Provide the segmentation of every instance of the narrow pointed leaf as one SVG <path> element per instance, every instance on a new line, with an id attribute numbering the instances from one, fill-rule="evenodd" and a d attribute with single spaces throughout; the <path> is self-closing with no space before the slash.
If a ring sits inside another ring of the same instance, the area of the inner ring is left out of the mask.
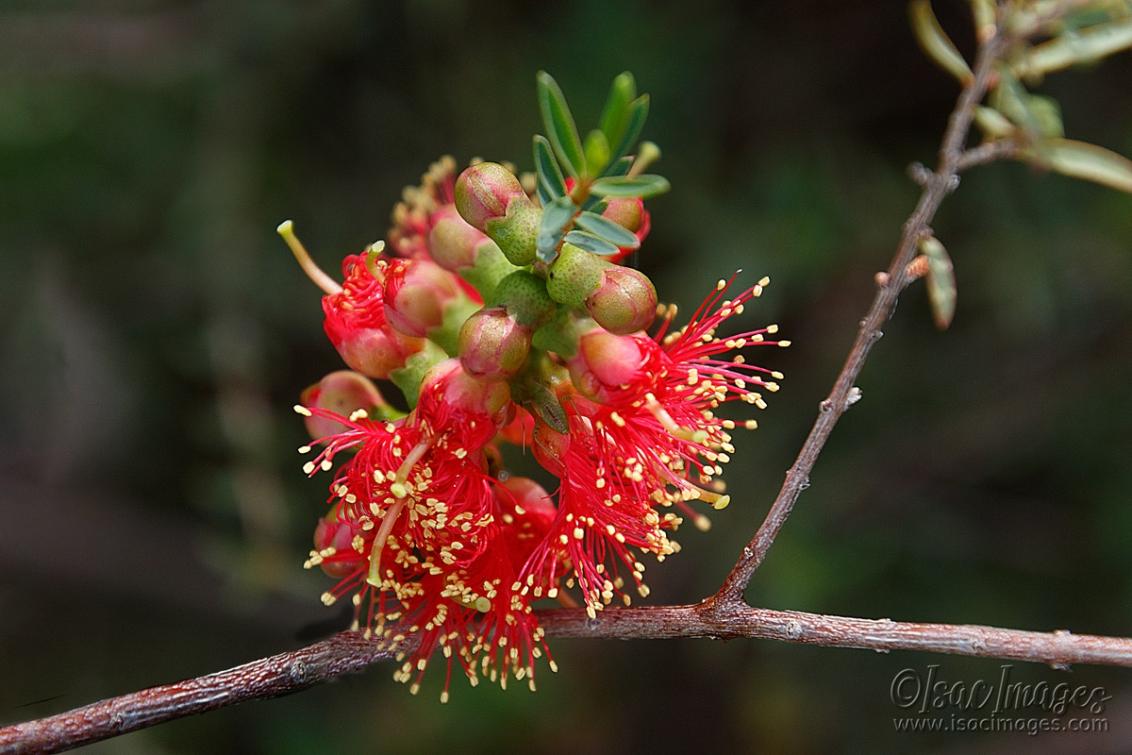
<path id="1" fill-rule="evenodd" d="M 575 122 L 561 90 L 553 78 L 547 72 L 540 72 L 537 76 L 537 92 L 540 111 L 548 138 L 564 169 L 574 177 L 580 176 L 585 168 L 585 157 Z"/>
<path id="2" fill-rule="evenodd" d="M 630 103 L 626 124 L 619 140 L 609 142 L 617 145 L 612 153 L 612 159 L 616 160 L 627 154 L 632 148 L 639 137 L 647 118 L 649 107 L 649 96 L 645 93 Z"/>
<path id="3" fill-rule="evenodd" d="M 1050 138 L 1041 141 L 1036 149 L 1023 154 L 1026 159 L 1064 175 L 1091 181 L 1132 194 L 1132 161 L 1116 153 L 1096 145 L 1068 139 Z"/>
<path id="4" fill-rule="evenodd" d="M 555 256 L 557 248 L 562 239 L 565 227 L 569 224 L 577 210 L 568 196 L 563 196 L 544 206 L 537 241 L 537 252 L 539 259 L 545 262 L 551 262 Z"/>
<path id="5" fill-rule="evenodd" d="M 970 80 L 973 75 L 967 63 L 939 23 L 932 9 L 930 0 L 914 0 L 910 5 L 911 23 L 918 43 L 927 56 L 940 67 L 963 82 Z"/>
<path id="6" fill-rule="evenodd" d="M 999 138 L 1012 135 L 1017 128 L 1001 113 L 991 107 L 983 106 L 978 106 L 975 111 L 974 120 L 987 138 Z"/>
<path id="7" fill-rule="evenodd" d="M 669 191 L 670 185 L 666 179 L 657 175 L 645 174 L 637 176 L 613 177 L 603 177 L 594 182 L 591 188 L 592 193 L 604 197 L 640 197 L 645 198 Z"/>
<path id="8" fill-rule="evenodd" d="M 602 177 L 621 177 L 627 175 L 633 164 L 634 160 L 632 156 L 625 156 L 611 163 L 604 173 Z M 600 214 L 605 210 L 605 201 L 599 196 L 591 193 L 582 204 L 581 209 L 590 211 Z"/>
<path id="9" fill-rule="evenodd" d="M 589 133 L 586 139 L 584 148 L 586 163 L 586 175 L 595 176 L 601 175 L 604 169 L 608 166 L 611 156 L 609 144 L 603 132 L 595 129 Z"/>
<path id="10" fill-rule="evenodd" d="M 534 138 L 534 161 L 536 168 L 538 194 L 541 202 L 544 207 L 556 199 L 566 194 L 565 182 L 561 172 L 553 156 L 551 147 L 547 139 L 537 134 Z"/>
<path id="11" fill-rule="evenodd" d="M 606 256 L 617 254 L 620 250 L 618 246 L 589 232 L 575 230 L 566 234 L 565 239 L 566 242 L 585 250 L 599 255 Z"/>
<path id="12" fill-rule="evenodd" d="M 1079 64 L 1091 62 L 1128 48 L 1132 47 L 1132 17 L 1111 21 L 1077 32 L 1060 34 L 1049 41 L 1032 47 L 1022 54 L 1014 67 L 1014 73 L 1021 77 L 1033 77 Z"/>
<path id="13" fill-rule="evenodd" d="M 618 144 L 624 132 L 628 119 L 630 103 L 636 98 L 636 85 L 633 75 L 626 71 L 619 75 L 614 79 L 600 119 L 600 127 L 610 145 Z"/>
<path id="14" fill-rule="evenodd" d="M 639 247 L 639 240 L 634 233 L 611 220 L 593 212 L 583 212 L 578 217 L 575 224 L 578 228 L 587 231 L 620 247 L 635 249 Z"/>

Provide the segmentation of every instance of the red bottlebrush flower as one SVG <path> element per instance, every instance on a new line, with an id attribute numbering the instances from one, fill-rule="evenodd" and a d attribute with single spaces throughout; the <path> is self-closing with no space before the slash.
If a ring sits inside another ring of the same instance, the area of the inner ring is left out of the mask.
<path id="1" fill-rule="evenodd" d="M 445 433 L 450 440 L 469 450 L 483 447 L 510 421 L 514 407 L 510 400 L 510 389 L 505 382 L 479 380 L 466 372 L 458 359 L 448 359 L 433 367 L 426 375 L 422 383 L 416 416 L 436 433 Z"/>
<path id="2" fill-rule="evenodd" d="M 345 425 L 345 431 L 319 441 L 326 446 L 304 469 L 309 474 L 332 469 L 337 453 L 356 452 L 338 472 L 331 486 L 332 514 L 316 530 L 316 547 L 306 565 L 318 565 L 341 581 L 323 597 L 328 604 L 352 592 L 359 625 L 393 642 L 415 632 L 419 643 L 410 660 L 395 675 L 404 681 L 418 680 L 435 648 L 441 647 L 447 660 L 449 678 L 455 658 L 469 679 L 477 680 L 476 659 L 486 659 L 479 668 L 505 685 L 508 673 L 519 679 L 533 677 L 533 660 L 543 654 L 541 634 L 529 603 L 548 590 L 543 582 L 518 583 L 519 569 L 547 529 L 549 501 L 518 482 L 499 483 L 487 474 L 483 447 L 508 417 L 509 393 L 505 384 L 484 384 L 465 375 L 455 359 L 439 364 L 426 376 L 416 411 L 397 423 L 376 423 L 359 412 L 348 418 L 320 409 L 295 408 Z"/>
<path id="3" fill-rule="evenodd" d="M 341 291 L 323 296 L 324 328 L 327 336 L 349 367 L 370 377 L 384 379 L 395 369 L 403 365 L 407 358 L 421 349 L 424 345 L 421 339 L 405 335 L 390 327 L 385 314 L 382 272 L 377 262 L 368 263 L 370 258 L 364 254 L 346 256 L 342 266 L 344 282 Z"/>
<path id="4" fill-rule="evenodd" d="M 725 338 L 715 335 L 718 327 L 742 309 L 770 281 L 764 280 L 730 300 L 725 298 L 728 283 L 723 281 L 698 309 L 687 326 L 673 333 L 665 333 L 675 313 L 671 307 L 659 332 L 653 339 L 642 334 L 616 336 L 597 329 L 582 336 L 577 354 L 570 364 L 575 386 L 589 396 L 572 396 L 563 402 L 570 416 L 570 433 L 559 443 L 551 469 L 562 478 L 558 514 L 548 542 L 527 564 L 530 574 L 554 569 L 554 552 L 565 551 L 591 613 L 609 602 L 622 586 L 616 578 L 618 568 L 627 568 L 644 595 L 640 564 L 629 555 L 629 548 L 639 548 L 663 558 L 679 548 L 665 533 L 679 525 L 681 519 L 671 512 L 661 515 L 656 509 L 676 505 L 704 529 L 711 523 L 688 507 L 687 501 L 700 499 L 720 509 L 730 503 L 718 478 L 733 449 L 730 432 L 737 424 L 714 414 L 720 405 L 735 400 L 766 407 L 759 389 L 776 392 L 781 374 L 747 363 L 740 354 L 727 361 L 718 358 L 722 353 L 752 345 L 788 346 L 790 342 L 765 339 L 778 330 L 774 325 Z M 541 458 L 536 427 L 536 458 Z M 754 429 L 754 420 L 742 424 Z"/>

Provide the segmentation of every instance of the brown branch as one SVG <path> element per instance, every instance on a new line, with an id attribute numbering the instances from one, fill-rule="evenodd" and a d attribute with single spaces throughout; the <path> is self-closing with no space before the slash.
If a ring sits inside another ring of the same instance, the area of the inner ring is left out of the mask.
<path id="1" fill-rule="evenodd" d="M 273 698 L 299 691 L 346 674 L 357 673 L 374 664 L 394 657 L 396 651 L 384 647 L 356 632 L 342 632 L 328 639 L 296 650 L 257 660 L 223 671 L 167 685 L 159 686 L 108 699 L 53 716 L 0 729 L 0 753 L 57 752 L 113 737 L 168 721 L 251 700 Z"/>
<path id="2" fill-rule="evenodd" d="M 857 648 L 877 651 L 908 650 L 1046 663 L 1062 669 L 1070 664 L 1101 664 L 1132 667 L 1132 639 L 1070 634 L 1065 631 L 1043 633 L 978 626 L 911 623 L 832 616 L 731 605 L 720 608 L 705 604 L 608 610 L 591 619 L 580 609 L 561 609 L 542 614 L 542 624 L 550 637 L 595 639 L 758 638 L 829 647 Z M 0 753 L 52 752 L 87 744 L 164 722 L 242 702 L 283 696 L 393 658 L 394 653 L 356 632 L 341 632 L 321 642 L 206 676 L 115 697 L 54 716 L 0 729 Z"/>
<path id="3" fill-rule="evenodd" d="M 1013 139 L 1005 138 L 987 142 L 964 152 L 958 161 L 956 167 L 956 172 L 962 172 L 970 168 L 1008 158 L 1015 158 L 1021 149 L 1021 145 Z"/>
<path id="4" fill-rule="evenodd" d="M 965 144 L 975 109 L 987 91 L 995 63 L 1003 48 L 1004 41 L 995 36 L 980 47 L 972 79 L 965 87 L 949 120 L 940 151 L 938 170 L 923 177 L 923 189 L 918 204 L 906 223 L 895 255 L 867 313 L 861 321 L 856 339 L 827 398 L 820 403 L 818 415 L 763 522 L 712 600 L 713 604 L 728 606 L 741 602 L 742 594 L 754 573 L 762 563 L 801 494 L 810 485 L 810 474 L 836 424 L 850 405 L 851 392 L 873 346 L 883 335 L 882 329 L 893 313 L 900 293 L 908 282 L 908 266 L 917 252 L 919 243 L 930 231 L 930 225 L 944 199 L 956 187 Z"/>

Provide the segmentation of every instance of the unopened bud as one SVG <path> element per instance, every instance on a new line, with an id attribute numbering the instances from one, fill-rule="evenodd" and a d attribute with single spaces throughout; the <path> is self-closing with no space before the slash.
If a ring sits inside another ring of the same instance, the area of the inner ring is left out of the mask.
<path id="1" fill-rule="evenodd" d="M 403 366 L 409 357 L 420 350 L 424 344 L 423 340 L 402 334 L 387 325 L 380 328 L 358 328 L 342 334 L 340 339 L 332 342 L 347 366 L 371 378 L 386 379 L 394 370 Z"/>
<path id="2" fill-rule="evenodd" d="M 585 301 L 586 308 L 596 322 L 611 333 L 622 335 L 636 332 L 648 327 L 656 316 L 657 296 L 654 286 L 647 276 L 637 270 L 617 265 L 611 265 L 602 272 L 601 284 Z"/>
<path id="3" fill-rule="evenodd" d="M 454 205 L 448 205 L 438 210 L 433 217 L 434 224 L 429 235 L 429 247 L 432 259 L 443 268 L 456 272 L 474 265 L 476 257 L 476 246 L 488 240 L 483 233 L 467 223 L 459 214 Z"/>
<path id="4" fill-rule="evenodd" d="M 610 265 L 598 256 L 568 243 L 563 245 L 558 256 L 548 269 L 546 288 L 551 298 L 555 301 L 570 307 L 581 307 L 589 296 L 596 291 L 602 280 L 602 271 Z"/>
<path id="5" fill-rule="evenodd" d="M 319 565 L 328 576 L 338 578 L 346 577 L 357 569 L 357 562 L 352 559 L 335 559 L 334 554 L 354 554 L 352 543 L 355 533 L 349 524 L 339 519 L 339 506 L 335 506 L 325 517 L 319 520 L 313 535 L 314 549 L 320 554 L 330 552 L 324 557 L 320 556 Z"/>
<path id="6" fill-rule="evenodd" d="M 497 163 L 482 162 L 466 168 L 458 177 L 455 186 L 455 203 L 459 213 L 467 223 L 482 231 L 486 231 L 487 221 L 504 217 L 509 204 L 519 196 L 526 197 L 518 178 L 505 167 Z"/>
<path id="7" fill-rule="evenodd" d="M 455 188 L 455 203 L 459 213 L 465 221 L 493 239 L 510 262 L 517 265 L 530 264 L 535 258 L 538 229 L 542 211 L 531 203 L 516 176 L 500 164 L 484 162 L 474 165 L 464 170 L 457 180 Z"/>
<path id="8" fill-rule="evenodd" d="M 602 215 L 628 230 L 635 233 L 643 226 L 648 214 L 644 208 L 643 200 L 639 198 L 609 198 L 607 206 Z"/>
<path id="9" fill-rule="evenodd" d="M 648 235 L 651 224 L 650 217 L 641 198 L 612 198 L 607 200 L 608 205 L 602 215 L 632 232 L 638 239 L 638 248 Z M 619 253 L 609 256 L 608 260 L 615 263 L 632 254 L 635 249 L 627 247 L 621 247 Z"/>
<path id="10" fill-rule="evenodd" d="M 500 280 L 492 296 L 492 303 L 503 307 L 520 325 L 534 330 L 549 322 L 555 315 L 557 308 L 555 303 L 549 296 L 544 279 L 526 270 L 519 270 Z"/>
<path id="11" fill-rule="evenodd" d="M 474 377 L 485 380 L 500 380 L 510 378 L 519 372 L 525 364 L 531 343 L 531 330 L 520 324 L 501 307 L 485 308 L 469 317 L 460 331 L 459 342 L 460 360 L 465 370 Z"/>
<path id="12" fill-rule="evenodd" d="M 347 370 L 341 370 L 329 374 L 303 391 L 299 401 L 304 407 L 325 409 L 347 418 L 362 410 L 374 418 L 386 403 L 379 390 L 369 379 L 359 373 Z M 312 439 L 317 440 L 344 431 L 345 427 L 337 421 L 323 417 L 313 415 L 304 417 L 305 426 Z"/>
<path id="13" fill-rule="evenodd" d="M 632 382 L 640 376 L 644 366 L 646 352 L 642 347 L 638 335 L 615 335 L 598 327 L 580 337 L 578 352 L 569 364 L 572 379 L 576 387 L 587 397 L 600 401 L 606 401 L 612 392 Z"/>
<path id="14" fill-rule="evenodd" d="M 462 295 L 459 283 L 453 274 L 430 261 L 422 259 L 397 261 L 386 271 L 383 297 L 386 318 L 393 327 L 402 333 L 416 337 L 425 337 L 430 329 L 442 325 L 446 303 Z"/>

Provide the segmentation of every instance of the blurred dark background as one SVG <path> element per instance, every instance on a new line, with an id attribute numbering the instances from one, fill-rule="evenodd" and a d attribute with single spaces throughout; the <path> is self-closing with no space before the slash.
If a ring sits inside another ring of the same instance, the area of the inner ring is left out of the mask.
<path id="1" fill-rule="evenodd" d="M 325 578 L 301 569 L 324 490 L 298 471 L 302 426 L 289 410 L 300 390 L 340 364 L 321 331 L 318 296 L 273 231 L 288 216 L 325 267 L 384 234 L 398 193 L 442 153 L 529 162 L 530 136 L 538 127 L 533 74 L 543 67 L 559 78 L 581 122 L 594 122 L 612 75 L 630 68 L 653 102 L 645 137 L 660 143 L 673 192 L 651 202 L 654 230 L 639 260 L 665 297 L 688 307 L 732 269 L 775 280 L 749 319 L 780 322 L 795 347 L 765 358 L 788 376 L 755 434 L 745 435 L 728 476 L 735 500 L 710 533 L 682 532 L 683 555 L 651 570 L 652 602 L 696 600 L 714 589 L 767 508 L 841 362 L 918 191 L 905 175 L 910 161 L 931 162 L 957 87 L 918 53 L 901 2 L 487 3 L 452 0 L 407 3 L 6 1 L 0 11 L 0 360 L 0 723 L 36 717 L 133 689 L 211 671 L 302 644 L 344 625 L 345 616 L 318 603 Z M 875 617 L 1132 635 L 1132 398 L 1132 198 L 1007 164 L 967 175 L 934 226 L 956 260 L 960 309 L 951 332 L 934 331 L 922 286 L 910 289 L 860 381 L 864 397 L 839 426 L 794 516 L 749 591 L 756 605 Z M 1017 667 L 1016 678 L 1106 685 L 1112 693 L 1108 734 L 937 736 L 894 733 L 888 685 L 898 670 L 939 662 L 948 678 L 997 678 L 1000 662 L 747 642 L 554 642 L 561 674 L 542 674 L 538 694 L 454 685 L 451 704 L 437 704 L 438 673 L 416 699 L 383 668 L 279 701 L 248 704 L 92 746 L 91 752 L 534 751 L 546 752 L 936 750 L 1132 751 L 1132 675 L 1115 669 Z M 1132 55 L 1046 82 L 1063 106 L 1069 135 L 1132 153 Z M 938 0 L 937 12 L 969 51 L 965 2 Z"/>

